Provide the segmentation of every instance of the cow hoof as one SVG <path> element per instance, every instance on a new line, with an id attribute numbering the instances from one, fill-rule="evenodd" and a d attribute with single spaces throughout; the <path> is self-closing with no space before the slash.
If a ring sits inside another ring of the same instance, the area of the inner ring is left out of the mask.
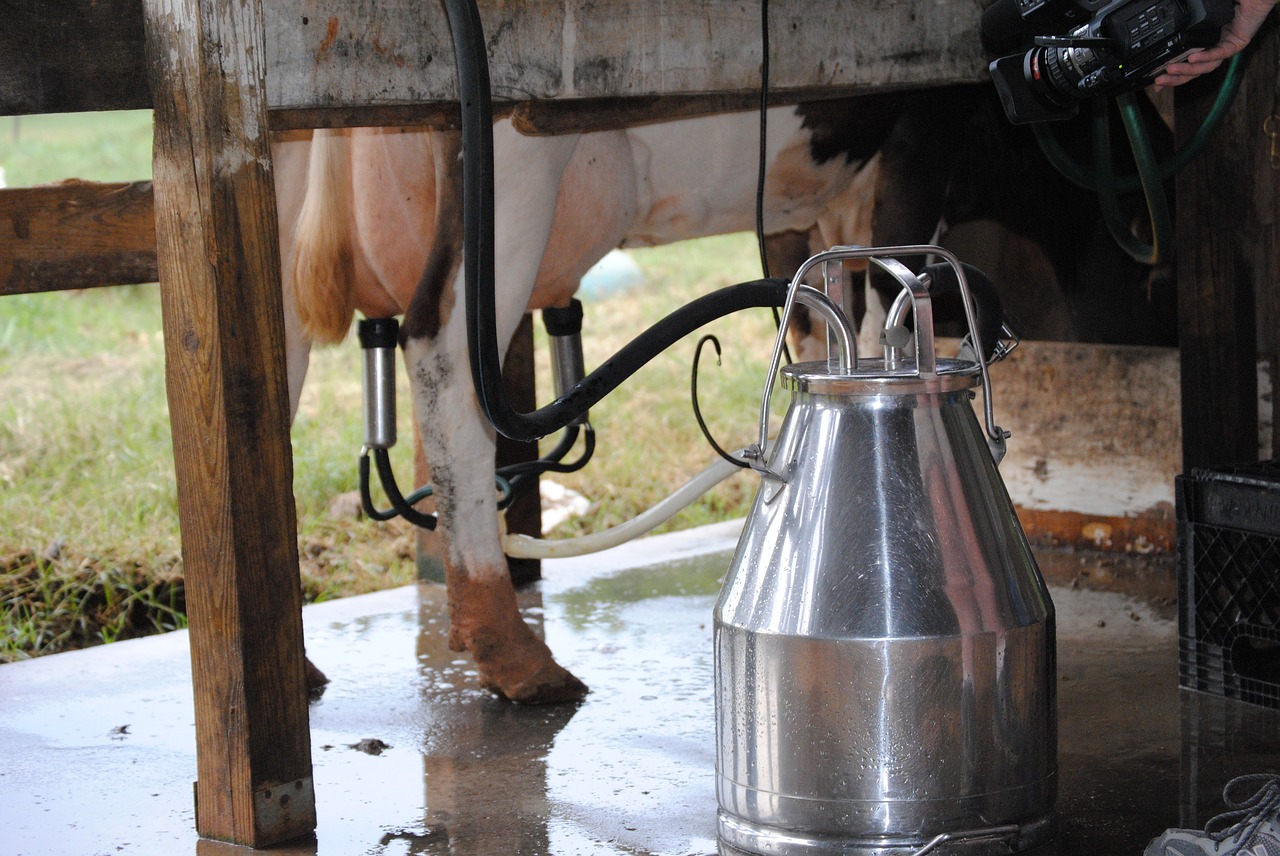
<path id="1" fill-rule="evenodd" d="M 459 646 L 471 652 L 476 661 L 483 687 L 511 701 L 526 704 L 548 704 L 580 701 L 588 692 L 586 685 L 557 663 L 543 641 L 535 636 L 519 618 L 505 633 L 482 632 L 469 639 L 470 644 Z"/>
<path id="2" fill-rule="evenodd" d="M 486 688 L 514 702 L 525 704 L 547 704 L 568 703 L 582 700 L 589 692 L 588 687 L 572 674 L 552 660 L 530 677 L 510 687 L 503 687 L 488 679 L 484 681 Z"/>
<path id="3" fill-rule="evenodd" d="M 305 658 L 305 680 L 309 697 L 313 700 L 317 700 L 323 693 L 325 687 L 329 681 L 326 675 L 317 667 L 313 664 L 309 658 Z"/>

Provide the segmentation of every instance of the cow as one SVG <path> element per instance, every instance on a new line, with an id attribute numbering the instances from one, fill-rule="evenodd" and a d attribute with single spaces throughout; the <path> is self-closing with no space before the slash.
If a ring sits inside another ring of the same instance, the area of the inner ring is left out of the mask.
<path id="1" fill-rule="evenodd" d="M 1107 232 L 1096 193 L 1076 185 L 1048 161 L 1031 127 L 1010 124 L 992 86 L 963 84 L 944 90 L 953 109 L 926 98 L 916 101 L 900 124 L 892 177 L 881 177 L 875 188 L 875 233 L 880 236 L 916 239 L 937 227 L 941 243 L 990 275 L 1000 293 L 1006 318 L 1026 338 L 1125 345 L 1172 346 L 1177 345 L 1177 295 L 1169 255 L 1153 266 L 1131 258 Z M 1092 105 L 1085 105 L 1078 118 L 1045 125 L 1067 155 L 1085 167 L 1093 161 Z M 1173 132 L 1144 93 L 1136 98 L 1155 155 L 1162 161 L 1173 157 Z M 1116 112 L 1112 109 L 1112 158 L 1117 174 L 1134 176 L 1136 169 Z M 1144 234 L 1146 210 L 1141 194 L 1131 193 L 1119 200 L 1136 234 Z M 935 323 L 944 335 L 962 334 L 956 306 L 935 307 Z M 817 234 L 792 238 L 788 259 L 797 260 L 826 246 Z M 824 338 L 808 334 L 806 309 L 800 306 L 800 353 L 813 359 Z M 872 278 L 881 291 L 868 307 L 878 320 L 880 305 L 892 300 L 897 284 Z M 863 352 L 875 343 L 864 323 Z M 1168 178 L 1163 192 L 1173 200 L 1173 180 Z"/>
<path id="2" fill-rule="evenodd" d="M 581 698 L 587 688 L 559 664 L 519 616 L 500 543 L 493 485 L 494 432 L 481 415 L 470 380 L 461 288 L 460 137 L 455 132 L 397 128 L 326 131 L 279 140 L 274 147 L 286 284 L 285 294 L 291 402 L 296 411 L 310 342 L 333 342 L 345 336 L 355 310 L 372 317 L 404 314 L 404 352 L 424 448 L 431 465 L 450 603 L 450 645 L 472 655 L 485 686 L 516 702 L 553 702 Z M 753 228 L 759 114 L 747 111 L 616 130 L 545 137 L 522 136 L 507 119 L 494 124 L 499 343 L 508 342 L 525 307 L 565 306 L 586 271 L 613 247 L 644 246 Z M 822 229 L 830 212 L 872 175 L 866 168 L 893 132 L 903 99 L 872 96 L 840 103 L 769 110 L 764 218 L 770 231 Z"/>
<path id="3" fill-rule="evenodd" d="M 472 654 L 484 686 L 515 702 L 540 703 L 577 700 L 587 691 L 521 620 L 502 551 L 493 480 L 495 434 L 481 413 L 470 377 L 463 305 L 460 134 L 445 130 L 383 128 L 321 131 L 278 138 L 273 148 L 281 229 L 291 404 L 296 412 L 310 345 L 343 339 L 357 310 L 370 318 L 404 314 L 402 342 L 422 444 L 431 464 L 449 597 L 451 648 Z M 609 251 L 754 228 L 759 114 L 745 111 L 610 130 L 537 137 L 520 135 L 507 118 L 494 123 L 498 342 L 506 345 L 525 309 L 566 305 L 586 271 Z M 881 94 L 769 109 L 764 192 L 764 228 L 793 249 L 778 269 L 789 274 L 813 245 L 924 243 L 934 235 L 945 206 L 957 145 L 947 129 L 959 128 L 973 111 L 972 86 L 930 92 Z"/>

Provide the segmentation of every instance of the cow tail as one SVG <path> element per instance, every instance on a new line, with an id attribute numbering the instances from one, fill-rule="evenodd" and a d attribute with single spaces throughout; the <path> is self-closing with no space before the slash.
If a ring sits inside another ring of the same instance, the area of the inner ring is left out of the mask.
<path id="1" fill-rule="evenodd" d="M 354 228 L 349 132 L 317 129 L 313 138 L 307 178 L 307 189 L 295 229 L 294 251 L 285 274 L 285 288 L 292 296 L 302 327 L 311 340 L 320 343 L 336 343 L 344 338 L 351 325 L 353 315 L 354 261 Z"/>

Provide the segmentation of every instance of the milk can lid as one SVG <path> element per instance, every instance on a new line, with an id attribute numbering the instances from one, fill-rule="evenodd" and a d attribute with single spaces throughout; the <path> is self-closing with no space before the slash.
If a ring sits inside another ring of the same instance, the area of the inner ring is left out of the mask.
<path id="1" fill-rule="evenodd" d="M 781 371 L 784 386 L 794 391 L 826 395 L 852 395 L 863 394 L 884 395 L 952 392 L 974 388 L 981 385 L 981 369 L 975 361 L 950 358 L 937 358 L 937 373 L 920 373 L 913 362 L 908 362 L 897 368 L 885 369 L 883 359 L 859 359 L 857 371 L 844 373 L 830 365 L 826 360 L 798 363 L 786 366 Z"/>

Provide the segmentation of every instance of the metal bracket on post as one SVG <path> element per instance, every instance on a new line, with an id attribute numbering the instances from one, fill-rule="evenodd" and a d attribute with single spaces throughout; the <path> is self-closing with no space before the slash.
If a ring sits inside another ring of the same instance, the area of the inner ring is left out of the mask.
<path id="1" fill-rule="evenodd" d="M 317 825 L 313 777 L 309 776 L 285 783 L 260 788 L 253 793 L 259 831 L 268 839 L 283 840 L 294 830 L 302 828 L 313 828 Z"/>

